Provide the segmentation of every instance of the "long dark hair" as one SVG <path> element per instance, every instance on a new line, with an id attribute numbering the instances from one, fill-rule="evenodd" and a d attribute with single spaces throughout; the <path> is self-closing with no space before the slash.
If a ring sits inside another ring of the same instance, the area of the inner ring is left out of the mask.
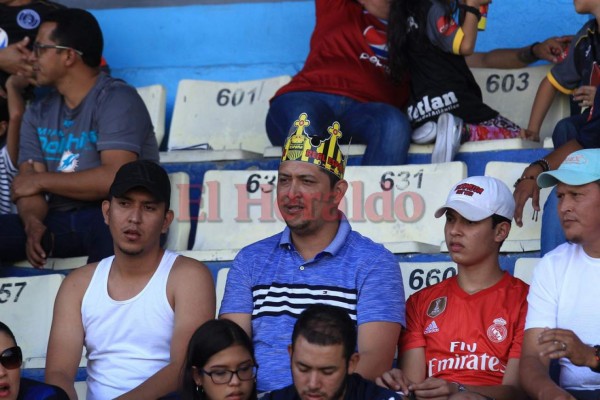
<path id="1" fill-rule="evenodd" d="M 409 71 L 408 41 L 411 28 L 409 18 L 420 28 L 412 33 L 419 43 L 421 43 L 426 31 L 428 3 L 432 0 L 392 0 L 390 6 L 387 34 L 388 58 L 388 62 L 391 78 L 396 82 L 401 81 Z M 441 0 L 445 6 L 447 18 L 451 18 L 457 9 L 457 0 Z"/>
<path id="2" fill-rule="evenodd" d="M 193 378 L 192 367 L 203 368 L 211 357 L 221 351 L 235 345 L 240 345 L 246 349 L 250 354 L 254 363 L 255 363 L 253 344 L 251 340 L 243 329 L 235 323 L 229 320 L 224 319 L 222 320 L 211 320 L 206 322 L 195 331 L 190 340 L 187 351 L 185 363 L 182 373 L 181 392 L 183 400 L 208 400 L 206 394 L 202 391 L 197 391 L 195 382 Z M 256 389 L 254 386 L 253 393 L 249 399 L 256 400 Z"/>
<path id="3" fill-rule="evenodd" d="M 17 342 L 15 337 L 13 333 L 7 325 L 0 321 L 0 333 L 4 333 L 12 339 L 12 340 L 15 344 L 16 347 L 17 343 Z"/>

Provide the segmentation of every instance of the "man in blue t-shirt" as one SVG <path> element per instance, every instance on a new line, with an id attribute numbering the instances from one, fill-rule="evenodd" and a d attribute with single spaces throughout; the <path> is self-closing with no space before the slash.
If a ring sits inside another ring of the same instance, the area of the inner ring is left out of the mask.
<path id="1" fill-rule="evenodd" d="M 221 316 L 237 322 L 253 338 L 256 358 L 259 365 L 257 387 L 259 391 L 269 391 L 292 384 L 287 346 L 297 316 L 308 306 L 316 303 L 336 305 L 346 310 L 358 327 L 358 351 L 361 357 L 355 370 L 366 378 L 373 379 L 391 365 L 401 327 L 404 323 L 404 293 L 399 266 L 392 253 L 380 245 L 352 230 L 348 221 L 338 209 L 349 184 L 343 179 L 346 160 L 339 148 L 338 139 L 341 135 L 339 123 L 334 122 L 322 138 L 309 137 L 303 128 L 310 125 L 309 117 L 303 112 L 293 126 L 295 131 L 287 140 L 279 170 L 277 185 L 277 204 L 287 226 L 283 232 L 248 246 L 237 255 L 228 276 L 224 297 L 220 311 Z"/>

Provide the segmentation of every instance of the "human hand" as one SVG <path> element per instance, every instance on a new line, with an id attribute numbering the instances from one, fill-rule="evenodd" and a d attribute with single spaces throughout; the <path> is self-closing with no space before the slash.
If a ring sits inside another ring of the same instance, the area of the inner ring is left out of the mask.
<path id="1" fill-rule="evenodd" d="M 532 206 L 535 213 L 540 211 L 539 199 L 540 197 L 540 189 L 537 184 L 537 176 L 542 172 L 541 168 L 534 166 L 528 166 L 523 172 L 520 179 L 515 184 L 513 195 L 515 202 L 514 220 L 518 227 L 522 227 L 523 209 L 529 198 L 532 198 Z"/>
<path id="2" fill-rule="evenodd" d="M 27 36 L 20 41 L 12 44 L 3 49 L 2 48 L 1 66 L 0 64 L 1 69 L 11 75 L 20 73 L 22 74 L 28 71 L 32 71 L 31 64 L 28 60 L 31 52 L 27 47 L 30 41 L 30 40 Z"/>
<path id="3" fill-rule="evenodd" d="M 47 239 L 49 234 L 45 225 L 40 221 L 34 218 L 29 218 L 25 224 L 25 231 L 27 236 L 26 247 L 26 255 L 28 260 L 34 268 L 40 269 L 44 267 L 48 255 L 44 248 L 43 241 L 45 234 Z"/>
<path id="4" fill-rule="evenodd" d="M 565 329 L 553 328 L 555 329 L 545 328 L 538 338 L 538 343 L 542 346 L 541 357 L 547 357 L 551 359 L 568 358 L 575 366 L 595 366 L 595 349 L 583 343 L 573 331 Z"/>
<path id="5" fill-rule="evenodd" d="M 452 395 L 458 393 L 458 384 L 437 378 L 430 377 L 420 383 L 416 384 L 410 384 L 408 388 L 414 394 L 417 399 L 442 400 L 447 400 Z"/>
<path id="6" fill-rule="evenodd" d="M 579 103 L 579 106 L 583 108 L 588 107 L 593 105 L 596 92 L 596 86 L 580 86 L 573 91 L 573 100 Z"/>
<path id="7" fill-rule="evenodd" d="M 567 48 L 573 37 L 569 35 L 567 36 L 555 37 L 549 38 L 542 42 L 535 45 L 532 50 L 534 55 L 539 59 L 548 61 L 554 63 L 562 61 L 563 55 Z"/>
<path id="8" fill-rule="evenodd" d="M 42 190 L 38 182 L 39 172 L 35 171 L 33 164 L 33 160 L 29 159 L 26 167 L 21 169 L 17 175 L 15 176 L 11 185 L 11 198 L 13 202 L 16 202 L 19 198 L 31 196 L 42 193 Z"/>
<path id="9" fill-rule="evenodd" d="M 375 381 L 377 385 L 384 387 L 397 392 L 400 391 L 407 397 L 409 393 L 408 385 L 411 383 L 406 377 L 400 369 L 394 368 L 384 373 L 381 377 L 377 377 Z"/>
<path id="10" fill-rule="evenodd" d="M 535 141 L 539 142 L 540 140 L 539 133 L 529 129 L 521 129 L 519 136 L 523 139 Z"/>

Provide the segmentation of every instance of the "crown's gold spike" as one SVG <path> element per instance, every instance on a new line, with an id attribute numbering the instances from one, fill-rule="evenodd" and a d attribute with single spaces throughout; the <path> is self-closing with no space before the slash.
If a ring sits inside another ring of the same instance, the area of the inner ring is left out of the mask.
<path id="1" fill-rule="evenodd" d="M 321 167 L 332 173 L 341 179 L 343 179 L 346 163 L 346 159 L 341 150 L 338 142 L 342 135 L 339 122 L 334 122 L 327 130 L 328 137 L 319 139 L 310 137 L 304 128 L 310 126 L 310 121 L 306 113 L 301 113 L 297 120 L 294 122 L 292 132 L 285 143 L 281 161 L 301 161 L 310 163 Z"/>

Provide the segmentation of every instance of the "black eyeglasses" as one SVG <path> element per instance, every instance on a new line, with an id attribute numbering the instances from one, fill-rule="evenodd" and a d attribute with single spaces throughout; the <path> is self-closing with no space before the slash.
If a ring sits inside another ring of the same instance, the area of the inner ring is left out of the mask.
<path id="1" fill-rule="evenodd" d="M 81 56 L 84 54 L 80 51 L 71 47 L 58 45 L 54 45 L 42 44 L 36 41 L 33 45 L 33 51 L 35 55 L 35 56 L 39 58 L 41 54 L 41 50 L 46 49 L 72 50 L 76 53 Z"/>
<path id="2" fill-rule="evenodd" d="M 216 384 L 228 384 L 232 379 L 235 373 L 240 381 L 246 381 L 254 379 L 256 376 L 258 368 L 258 365 L 249 365 L 247 366 L 241 367 L 234 371 L 228 370 L 216 370 L 211 372 L 203 370 L 201 370 L 203 374 L 210 376 L 211 380 Z"/>
<path id="3" fill-rule="evenodd" d="M 10 370 L 15 369 L 20 367 L 22 363 L 22 353 L 20 347 L 16 346 L 7 349 L 3 351 L 0 355 L 0 364 L 5 368 Z"/>

